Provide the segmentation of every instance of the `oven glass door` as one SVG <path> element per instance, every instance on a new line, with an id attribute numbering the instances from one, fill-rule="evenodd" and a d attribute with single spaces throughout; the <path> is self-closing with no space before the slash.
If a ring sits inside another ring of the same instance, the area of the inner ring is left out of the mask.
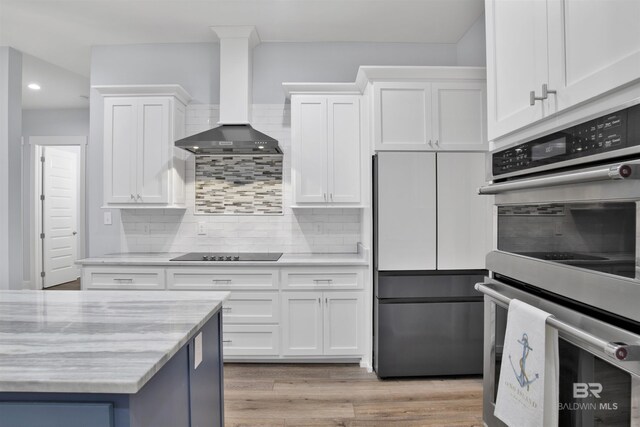
<path id="1" fill-rule="evenodd" d="M 606 273 L 628 278 L 637 278 L 636 260 L 638 251 L 636 232 L 637 228 L 637 221 L 640 217 L 639 202 L 631 202 L 561 203 L 498 205 L 497 236 L 497 250 L 574 267 Z"/>
<path id="2" fill-rule="evenodd" d="M 560 338 L 559 345 L 560 371 L 559 376 L 559 426 L 589 427 L 602 426 L 631 426 L 632 404 L 632 375 L 580 348 Z M 493 381 L 494 389 L 492 400 L 494 404 L 497 394 L 505 333 L 506 327 L 507 309 L 495 304 L 495 346 L 494 359 L 495 373 Z"/>

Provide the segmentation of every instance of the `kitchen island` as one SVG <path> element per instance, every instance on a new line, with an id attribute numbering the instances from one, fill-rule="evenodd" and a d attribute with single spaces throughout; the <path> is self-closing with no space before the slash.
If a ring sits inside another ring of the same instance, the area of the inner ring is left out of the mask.
<path id="1" fill-rule="evenodd" d="M 79 291 L 52 292 L 48 291 L 0 291 L 0 426 L 5 427 L 73 427 L 77 426 L 114 427 L 140 427 L 223 426 L 223 388 L 220 309 L 229 292 Z"/>

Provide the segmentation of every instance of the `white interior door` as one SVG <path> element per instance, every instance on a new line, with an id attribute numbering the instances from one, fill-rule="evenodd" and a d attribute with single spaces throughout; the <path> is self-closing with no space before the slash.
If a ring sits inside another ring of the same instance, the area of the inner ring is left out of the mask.
<path id="1" fill-rule="evenodd" d="M 75 264 L 78 252 L 78 207 L 79 185 L 79 147 L 62 148 L 58 147 L 43 147 L 43 190 L 44 198 L 42 210 L 43 254 L 44 288 L 75 280 L 79 277 L 79 270 Z"/>

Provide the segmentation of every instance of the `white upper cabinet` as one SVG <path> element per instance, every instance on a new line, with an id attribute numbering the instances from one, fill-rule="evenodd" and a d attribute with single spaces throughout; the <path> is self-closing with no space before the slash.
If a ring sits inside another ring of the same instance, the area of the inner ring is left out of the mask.
<path id="1" fill-rule="evenodd" d="M 375 84 L 374 95 L 374 118 L 375 146 L 377 150 L 427 150 L 432 148 L 431 97 L 431 84 L 418 82 L 383 82 Z"/>
<path id="2" fill-rule="evenodd" d="M 530 92 L 534 91 L 539 97 L 543 83 L 548 83 L 547 34 L 546 22 L 547 14 L 545 0 L 524 0 L 520 1 L 486 0 L 487 40 L 488 131 L 489 141 L 544 117 L 544 103 L 538 102 L 530 104 Z"/>
<path id="3" fill-rule="evenodd" d="M 487 149 L 486 122 L 486 86 L 484 81 L 463 81 L 452 79 L 434 79 L 433 82 L 418 81 L 404 82 L 393 82 L 383 81 L 374 83 L 374 120 L 373 124 L 375 151 L 409 151 L 454 150 L 475 151 Z"/>
<path id="4" fill-rule="evenodd" d="M 550 76 L 549 87 L 558 91 L 555 98 L 550 97 L 551 102 L 557 101 L 557 110 L 562 110 L 626 84 L 640 78 L 640 1 L 633 0 L 582 1 L 578 0 L 548 0 L 549 18 L 549 46 Z"/>
<path id="5" fill-rule="evenodd" d="M 458 82 L 454 83 L 432 83 L 432 124 L 434 143 L 436 148 L 444 150 L 476 150 L 486 148 L 487 135 L 486 130 L 486 83 L 472 82 L 465 83 Z"/>
<path id="6" fill-rule="evenodd" d="M 301 96 L 292 99 L 292 123 L 293 157 L 292 172 L 294 181 L 295 203 L 327 203 L 327 158 L 328 154 L 327 141 L 327 97 Z"/>
<path id="7" fill-rule="evenodd" d="M 105 96 L 104 107 L 104 193 L 105 205 L 111 207 L 154 207 L 161 208 L 184 206 L 184 172 L 186 153 L 174 147 L 174 141 L 184 136 L 185 110 L 186 97 L 182 89 L 172 92 L 177 86 L 150 87 L 124 87 L 102 86 L 95 88 Z M 127 93 L 133 93 L 137 96 L 123 96 Z"/>
<path id="8" fill-rule="evenodd" d="M 575 0 L 486 0 L 487 37 L 488 131 L 490 140 L 494 140 L 532 124 L 544 118 L 605 94 L 624 85 L 640 79 L 640 26 L 636 25 L 640 17 L 640 2 L 631 0 L 589 1 Z"/>
<path id="9" fill-rule="evenodd" d="M 104 151 L 105 159 L 104 184 L 105 198 L 108 203 L 133 203 L 135 199 L 137 175 L 135 161 L 137 153 L 137 138 L 138 100 L 134 98 L 107 98 L 104 104 Z M 113 168 L 118 167 L 117 173 L 113 173 Z"/>
<path id="10" fill-rule="evenodd" d="M 360 115 L 360 96 L 352 95 L 293 95 L 292 100 L 292 147 L 293 155 L 292 170 L 294 193 L 294 205 L 299 206 L 357 206 L 361 201 L 361 148 Z"/>

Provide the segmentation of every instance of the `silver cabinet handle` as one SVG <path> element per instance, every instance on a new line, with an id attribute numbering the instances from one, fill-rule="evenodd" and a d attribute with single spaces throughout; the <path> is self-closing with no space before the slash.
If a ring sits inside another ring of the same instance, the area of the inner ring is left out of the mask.
<path id="1" fill-rule="evenodd" d="M 212 279 L 213 283 L 218 284 L 231 284 L 232 280 L 228 279 Z"/>
<path id="2" fill-rule="evenodd" d="M 321 305 L 321 298 L 318 298 L 318 304 Z"/>
<path id="3" fill-rule="evenodd" d="M 328 305 L 328 299 L 329 298 L 325 297 L 325 304 Z"/>
<path id="4" fill-rule="evenodd" d="M 539 97 L 535 96 L 535 91 L 531 91 L 530 94 L 530 105 L 533 106 L 537 100 L 543 100 L 548 99 L 548 94 L 557 94 L 557 91 L 555 90 L 548 89 L 548 84 L 544 83 L 545 84 L 542 84 L 541 96 Z"/>
<path id="5" fill-rule="evenodd" d="M 323 195 L 325 202 L 327 201 L 327 195 L 325 192 Z"/>
<path id="6" fill-rule="evenodd" d="M 323 283 L 328 284 L 329 284 L 333 283 L 333 279 L 313 279 L 314 283 L 319 284 Z"/>
<path id="7" fill-rule="evenodd" d="M 542 84 L 542 97 L 543 99 L 547 99 L 548 98 L 548 94 L 557 94 L 557 91 L 555 90 L 548 89 L 548 85 L 545 83 L 546 84 Z"/>
<path id="8" fill-rule="evenodd" d="M 135 197 L 132 193 L 130 196 L 131 200 L 135 200 Z"/>
<path id="9" fill-rule="evenodd" d="M 439 147 L 439 141 L 438 138 L 435 142 L 435 145 Z"/>
<path id="10" fill-rule="evenodd" d="M 536 96 L 535 91 L 530 91 L 530 106 L 534 106 L 536 101 L 545 99 L 545 97 L 540 97 Z"/>
<path id="11" fill-rule="evenodd" d="M 73 231 L 72 234 L 73 236 L 74 234 L 74 236 L 78 234 L 77 231 Z"/>
<path id="12" fill-rule="evenodd" d="M 138 200 L 142 201 L 142 198 L 138 193 L 137 198 Z"/>
<path id="13" fill-rule="evenodd" d="M 330 200 L 333 201 L 333 195 L 334 194 L 330 193 Z"/>
<path id="14" fill-rule="evenodd" d="M 222 310 L 226 312 L 230 312 L 232 309 L 232 307 L 223 307 Z"/>
<path id="15" fill-rule="evenodd" d="M 133 279 L 131 278 L 115 278 L 112 280 L 118 283 L 133 283 Z"/>
<path id="16" fill-rule="evenodd" d="M 429 140 L 428 143 L 428 144 L 431 148 L 433 146 L 432 141 L 433 140 Z"/>
<path id="17" fill-rule="evenodd" d="M 232 343 L 232 340 L 224 340 L 221 342 L 226 343 L 230 343 L 228 344 Z"/>

